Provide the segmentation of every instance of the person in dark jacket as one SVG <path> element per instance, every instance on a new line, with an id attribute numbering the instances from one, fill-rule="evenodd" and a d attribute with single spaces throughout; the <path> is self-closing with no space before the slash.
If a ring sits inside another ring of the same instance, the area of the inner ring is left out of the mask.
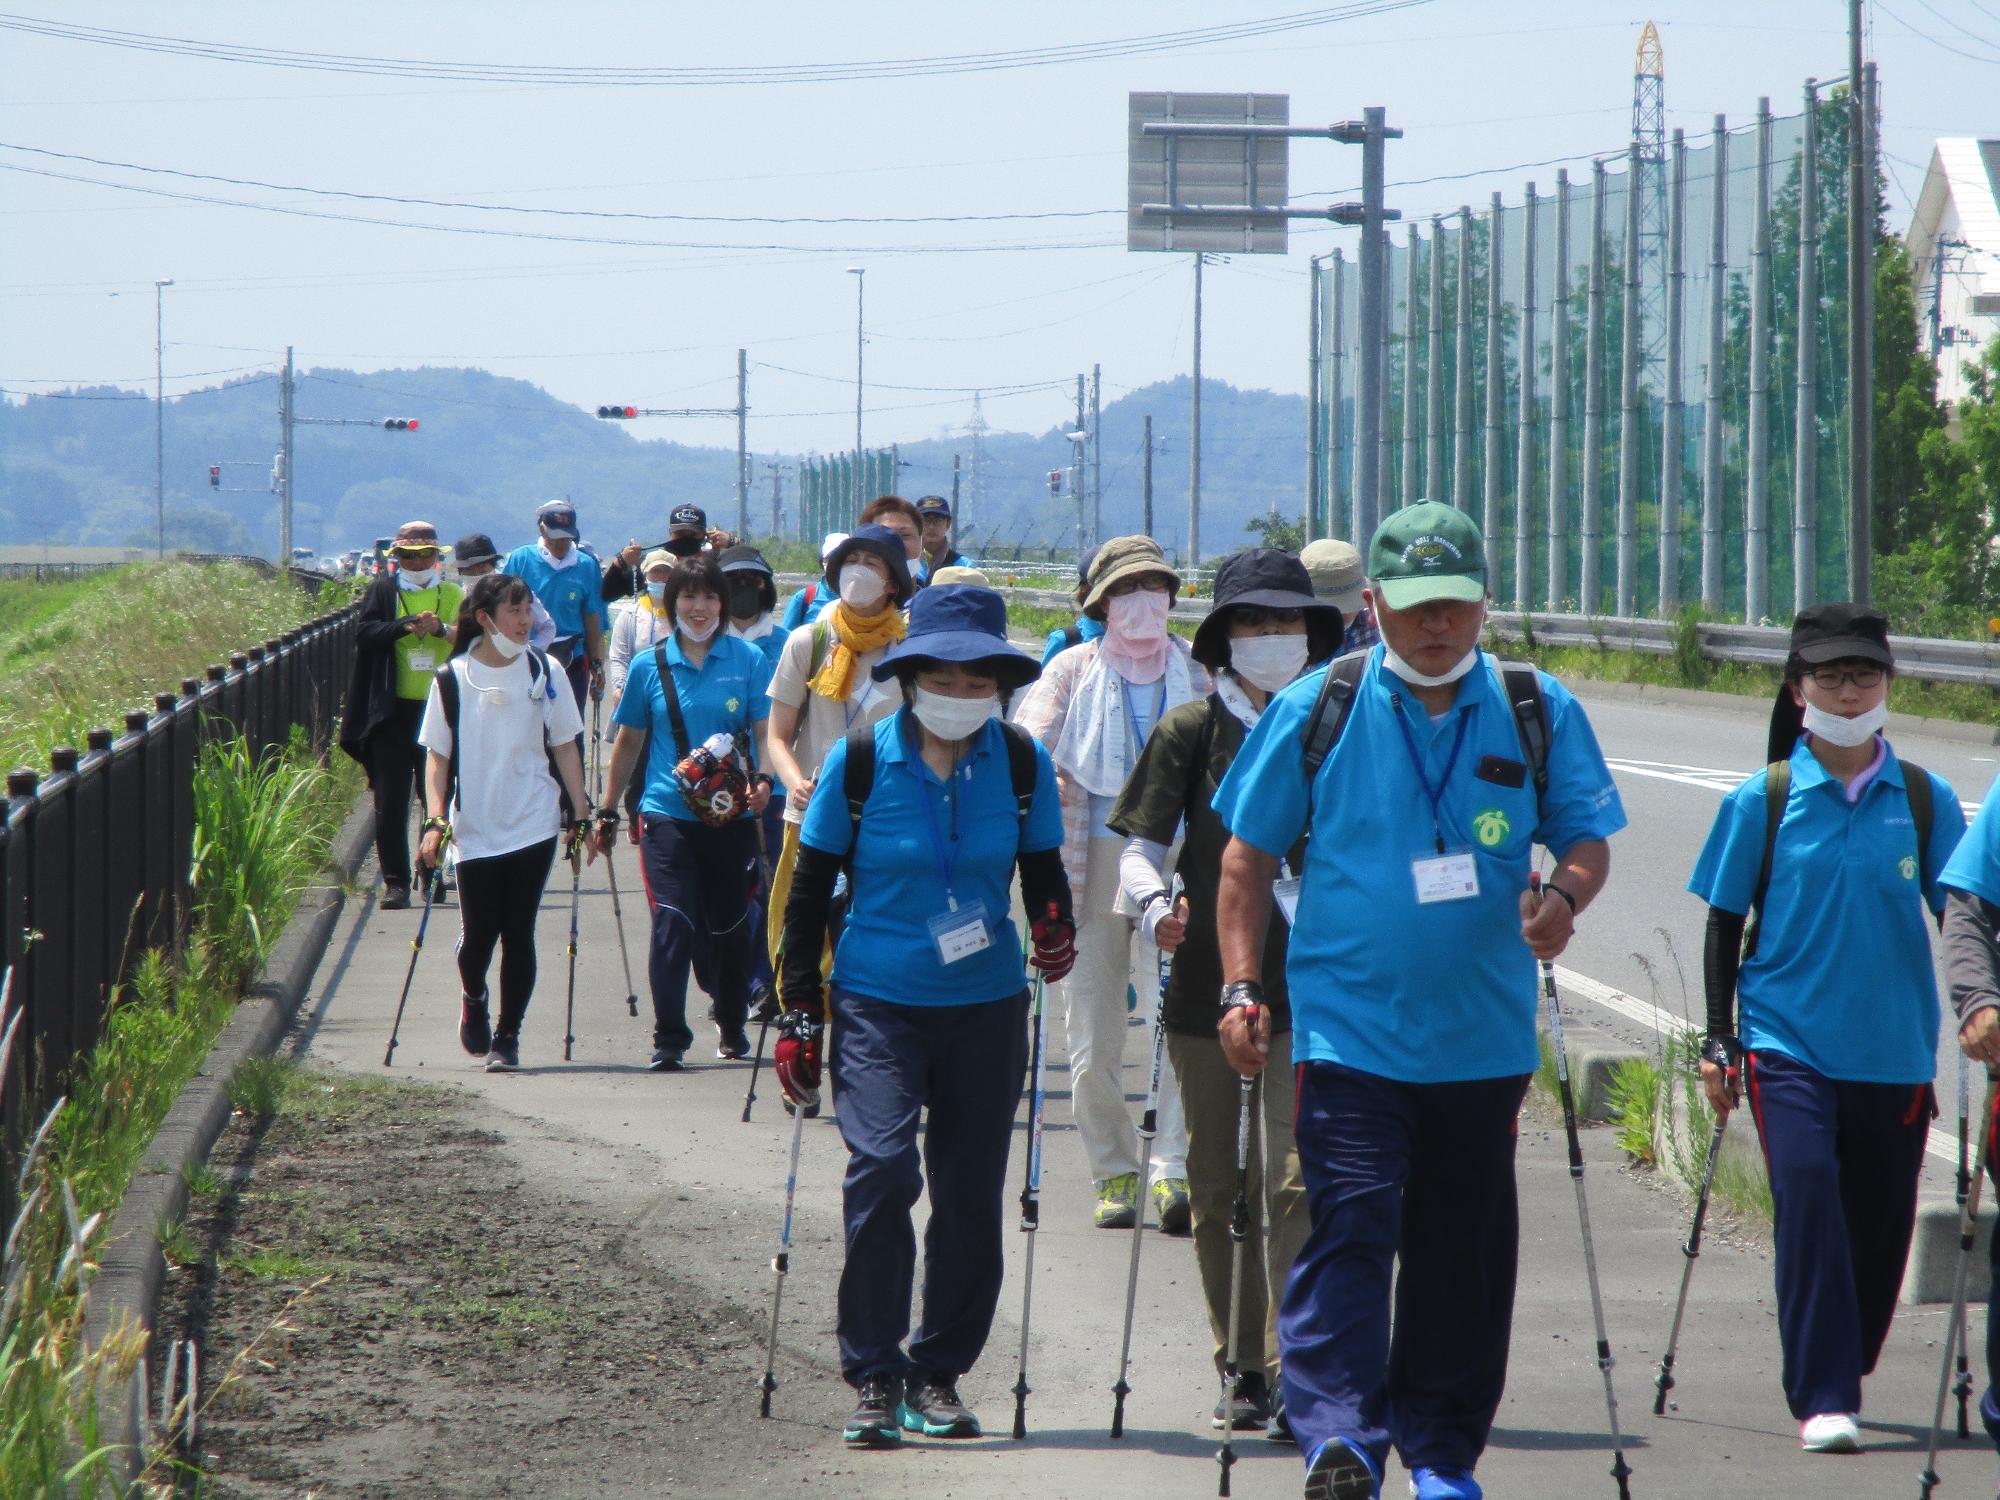
<path id="1" fill-rule="evenodd" d="M 389 554 L 397 566 L 374 580 L 360 605 L 355 656 L 340 736 L 340 747 L 364 766 L 375 801 L 377 858 L 384 884 L 383 910 L 405 909 L 410 905 L 411 874 L 409 812 L 412 793 L 420 795 L 425 753 L 416 739 L 434 674 L 450 655 L 463 594 L 458 584 L 442 578 L 436 529 L 427 521 L 409 521 L 398 529 Z"/>

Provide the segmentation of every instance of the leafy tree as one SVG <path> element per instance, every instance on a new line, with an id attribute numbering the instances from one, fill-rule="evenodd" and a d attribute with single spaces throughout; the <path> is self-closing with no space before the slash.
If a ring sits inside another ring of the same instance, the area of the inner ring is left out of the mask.
<path id="1" fill-rule="evenodd" d="M 1303 518 L 1281 517 L 1274 511 L 1268 514 L 1250 517 L 1245 523 L 1245 529 L 1255 534 L 1259 540 L 1254 545 L 1282 550 L 1296 554 L 1303 549 L 1306 540 Z"/>

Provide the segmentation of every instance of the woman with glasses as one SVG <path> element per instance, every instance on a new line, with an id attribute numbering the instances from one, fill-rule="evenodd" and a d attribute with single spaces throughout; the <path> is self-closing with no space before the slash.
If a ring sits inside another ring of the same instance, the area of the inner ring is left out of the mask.
<path id="1" fill-rule="evenodd" d="M 439 544 L 434 527 L 428 521 L 409 521 L 398 530 L 389 552 L 396 568 L 375 578 L 359 607 L 355 655 L 340 738 L 341 747 L 364 766 L 373 794 L 376 818 L 376 851 L 384 888 L 380 906 L 386 910 L 409 908 L 411 883 L 409 814 L 412 791 L 419 791 L 425 756 L 417 738 L 434 675 L 451 653 L 463 594 L 458 584 L 441 577 Z"/>
<path id="2" fill-rule="evenodd" d="M 1705 1095 L 1720 1118 L 1734 1106 L 1740 1073 L 1764 1149 L 1774 1202 L 1775 1271 L 1784 1392 L 1808 1452 L 1857 1452 L 1862 1378 L 1872 1371 L 1891 1325 L 1914 1225 L 1917 1181 L 1931 1116 L 1940 1012 L 1925 916 L 1944 910 L 1938 878 L 1965 828 L 1958 798 L 1948 782 L 1898 758 L 1882 734 L 1894 665 L 1885 617 L 1850 604 L 1829 604 L 1803 610 L 1794 621 L 1783 687 L 1772 715 L 1767 766 L 1725 798 L 1688 886 L 1710 906 L 1704 960 L 1708 1028 L 1700 1068 Z"/>

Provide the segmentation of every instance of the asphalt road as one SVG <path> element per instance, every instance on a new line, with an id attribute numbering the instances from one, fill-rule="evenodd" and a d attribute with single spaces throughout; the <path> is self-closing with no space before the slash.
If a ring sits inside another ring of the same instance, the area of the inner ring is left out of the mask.
<path id="1" fill-rule="evenodd" d="M 1147 1236 L 1126 1440 L 1107 1439 L 1127 1258 L 1127 1237 L 1089 1228 L 1087 1176 L 1068 1116 L 1061 1026 L 1052 1039 L 1043 1223 L 1036 1251 L 1029 1442 L 915 1443 L 896 1455 L 845 1455 L 837 1431 L 848 1401 L 835 1372 L 831 1311 L 841 1255 L 839 1193 L 845 1153 L 831 1118 L 806 1128 L 775 1420 L 791 1424 L 796 1465 L 749 1462 L 717 1494 L 1121 1496 L 1214 1493 L 1213 1371 L 1189 1243 Z M 739 1123 L 748 1065 L 705 1062 L 679 1077 L 646 1074 L 649 1021 L 627 1017 L 610 905 L 598 870 L 584 883 L 575 1062 L 560 1061 L 568 887 L 560 866 L 539 923 L 543 976 L 524 1036 L 522 1074 L 487 1076 L 458 1050 L 450 909 L 435 915 L 397 1054 L 396 1074 L 470 1090 L 485 1123 L 529 1172 L 578 1201 L 730 1315 L 757 1320 L 768 1302 L 789 1132 L 767 1072 L 753 1124 Z M 1704 1247 L 1679 1362 L 1678 1411 L 1651 1415 L 1652 1371 L 1664 1344 L 1683 1262 L 1686 1204 L 1651 1178 L 1622 1171 L 1608 1131 L 1586 1132 L 1589 1192 L 1634 1496 L 1903 1496 L 1916 1492 L 1946 1310 L 1905 1306 L 1866 1394 L 1864 1456 L 1803 1457 L 1780 1394 L 1767 1252 L 1723 1233 Z M 1612 886 L 1584 924 L 1568 966 L 1585 980 L 1634 996 L 1653 996 L 1641 955 L 1658 971 L 1669 932 L 1697 1015 L 1700 905 L 1681 890 L 1723 787 L 1762 761 L 1762 717 L 1732 709 L 1616 701 L 1584 693 L 1635 826 L 1617 839 Z M 1522 1261 L 1509 1388 L 1481 1474 L 1493 1496 L 1614 1496 L 1573 1195 L 1558 1120 L 1528 1120 L 1521 1133 Z M 307 1049 L 323 1065 L 378 1074 L 417 913 L 381 913 L 367 900 L 351 904 L 313 991 Z M 962 1388 L 994 1433 L 1007 1430 L 1020 1323 L 1021 1267 L 1028 1236 L 1008 1234 L 1009 1275 L 987 1355 Z M 1298 1454 L 1247 1438 L 1234 1492 L 1249 1497 L 1299 1494 Z M 1976 799 L 1992 773 L 1978 748 L 1914 738 L 1898 744 Z M 1944 1497 L 1991 1493 L 1996 1459 L 1983 1442 L 1952 1443 L 1942 1461 Z M 618 863 L 639 984 L 645 986 L 636 860 L 623 848 Z M 744 1369 L 742 1390 L 710 1393 L 731 1421 L 753 1420 L 755 1370 Z M 1627 1013 L 1579 999 L 1580 1020 L 1644 1037 Z M 1142 1093 L 1145 1033 L 1135 1022 L 1127 1055 L 1127 1095 Z M 482 1475 L 437 1476 L 425 1493 L 488 1494 Z M 574 1494 L 617 1493 L 579 1470 Z M 1007 1195 L 1018 1193 L 1020 1130 Z M 1388 1494 L 1404 1493 L 1393 1465 Z"/>

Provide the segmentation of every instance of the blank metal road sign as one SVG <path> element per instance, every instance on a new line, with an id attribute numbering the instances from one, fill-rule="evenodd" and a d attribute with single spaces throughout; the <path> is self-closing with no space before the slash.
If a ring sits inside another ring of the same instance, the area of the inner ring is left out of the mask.
<path id="1" fill-rule="evenodd" d="M 1280 94 L 1133 92 L 1128 97 L 1128 250 L 1283 254 L 1287 246 L 1289 96 Z"/>

